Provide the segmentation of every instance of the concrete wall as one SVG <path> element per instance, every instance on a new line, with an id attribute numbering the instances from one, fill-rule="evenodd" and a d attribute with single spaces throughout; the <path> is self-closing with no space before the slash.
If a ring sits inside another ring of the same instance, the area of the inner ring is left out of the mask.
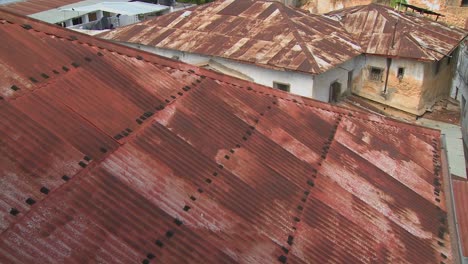
<path id="1" fill-rule="evenodd" d="M 468 92 L 468 43 L 465 42 L 460 46 L 458 56 L 458 64 L 452 87 L 453 87 L 451 97 L 460 100 L 461 112 L 461 120 L 463 140 L 466 147 L 468 147 Z"/>
<path id="2" fill-rule="evenodd" d="M 124 43 L 126 45 L 170 58 L 176 58 L 187 63 L 197 65 L 209 64 L 211 60 L 223 66 L 226 68 L 231 69 L 231 73 L 224 71 L 222 72 L 240 78 L 244 75 L 249 77 L 248 78 L 244 78 L 266 86 L 272 87 L 274 81 L 276 82 L 285 83 L 290 85 L 290 92 L 296 94 L 317 99 L 323 101 L 328 101 L 329 96 L 328 91 L 329 87 L 319 87 L 320 91 L 316 91 L 314 88 L 314 75 L 290 71 L 282 71 L 264 68 L 251 64 L 247 64 L 225 59 L 203 55 L 184 52 L 166 49 L 163 49 L 130 43 Z M 313 97 L 315 93 L 318 97 Z"/>
<path id="3" fill-rule="evenodd" d="M 445 58 L 438 62 L 424 63 L 425 68 L 424 75 L 423 90 L 421 99 L 420 104 L 420 109 L 426 109 L 432 107 L 433 104 L 439 100 L 449 97 L 455 72 L 456 71 L 457 61 L 453 59 Z M 438 73 L 436 73 L 437 64 L 439 64 L 439 69 Z"/>
<path id="4" fill-rule="evenodd" d="M 362 56 L 352 59 L 326 72 L 316 76 L 298 72 L 288 71 L 284 71 L 269 69 L 250 64 L 243 63 L 221 58 L 166 49 L 152 47 L 130 43 L 125 43 L 126 45 L 170 58 L 176 58 L 184 62 L 200 66 L 206 64 L 215 64 L 220 65 L 224 68 L 221 72 L 235 77 L 244 79 L 258 83 L 266 86 L 273 87 L 273 82 L 285 83 L 290 85 L 290 92 L 299 95 L 316 99 L 321 101 L 328 102 L 330 98 L 330 85 L 335 82 L 339 82 L 342 88 L 340 96 L 351 93 L 351 87 L 348 87 L 348 72 L 353 71 L 355 75 L 363 66 L 363 61 Z M 228 68 L 229 71 L 223 70 Z"/>
<path id="5" fill-rule="evenodd" d="M 354 79 L 364 66 L 364 56 L 360 55 L 330 70 L 315 77 L 314 82 L 314 88 L 321 87 L 314 90 L 313 98 L 323 98 L 330 97 L 330 89 L 321 89 L 323 88 L 330 87 L 332 83 L 337 82 L 341 83 L 341 96 L 351 94 L 352 90 L 352 83 L 348 87 L 348 73 L 352 72 L 352 79 Z"/>
<path id="6" fill-rule="evenodd" d="M 420 115 L 425 111 L 420 108 L 420 97 L 422 93 L 425 65 L 414 60 L 398 59 L 392 59 L 389 73 L 386 93 L 384 93 L 387 70 L 387 58 L 378 56 L 367 55 L 363 55 L 362 62 L 363 66 L 361 71 L 355 75 L 357 76 L 353 81 L 353 93 L 377 102 L 384 104 L 412 113 Z M 375 67 L 383 69 L 381 80 L 377 81 L 369 79 L 371 67 Z M 398 77 L 398 68 L 404 68 L 404 75 L 401 81 Z"/>

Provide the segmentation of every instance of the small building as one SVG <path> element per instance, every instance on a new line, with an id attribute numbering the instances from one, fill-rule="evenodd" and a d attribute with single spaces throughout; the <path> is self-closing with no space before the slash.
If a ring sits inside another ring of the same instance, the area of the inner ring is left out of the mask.
<path id="1" fill-rule="evenodd" d="M 385 6 L 374 4 L 349 8 L 326 14 L 343 24 L 344 29 L 359 43 L 363 50 L 363 54 L 356 58 L 362 66 L 354 75 L 352 83 L 352 92 L 367 99 L 411 113 L 418 116 L 422 114 L 433 106 L 435 102 L 449 97 L 457 66 L 458 48 L 467 35 L 466 31 L 448 26 L 423 17 L 409 15 Z"/>
<path id="2" fill-rule="evenodd" d="M 282 90 L 328 102 L 336 100 L 350 90 L 349 86 L 355 64 L 353 58 L 362 53 L 360 47 L 342 27 L 340 23 L 324 16 L 308 14 L 273 1 L 255 1 L 251 0 L 239 1 L 230 0 L 213 2 L 187 11 L 176 12 L 147 21 L 99 35 L 104 38 L 120 42 L 126 45 L 193 64 L 206 67 L 220 72 Z"/>

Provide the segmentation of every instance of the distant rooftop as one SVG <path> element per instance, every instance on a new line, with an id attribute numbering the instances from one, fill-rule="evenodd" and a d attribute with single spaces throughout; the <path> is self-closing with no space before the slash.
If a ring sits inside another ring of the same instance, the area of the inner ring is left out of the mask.
<path id="1" fill-rule="evenodd" d="M 451 53 L 468 34 L 468 32 L 458 28 L 450 27 L 427 18 L 413 16 L 397 11 L 390 7 L 376 4 L 370 4 L 362 6 L 352 7 L 328 13 L 327 16 L 338 19 L 344 25 L 344 29 L 353 36 L 356 41 L 362 46 L 364 53 L 378 55 L 406 58 L 429 61 L 439 60 L 446 56 L 450 56 Z"/>
<path id="2" fill-rule="evenodd" d="M 260 1 L 246 0 L 242 1 L 226 0 L 202 5 L 189 11 L 183 10 L 118 29 L 102 35 L 101 37 L 118 41 L 142 44 L 155 47 L 220 57 L 257 65 L 263 67 L 285 70 L 291 70 L 314 74 L 322 73 L 360 54 L 361 50 L 348 33 L 343 30 L 339 22 L 333 20 L 323 16 L 307 14 L 297 9 L 293 9 L 275 1 Z"/>

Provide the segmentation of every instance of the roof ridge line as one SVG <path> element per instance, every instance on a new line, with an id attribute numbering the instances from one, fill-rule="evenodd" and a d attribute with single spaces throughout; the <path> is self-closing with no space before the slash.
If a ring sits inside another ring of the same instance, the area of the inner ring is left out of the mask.
<path id="1" fill-rule="evenodd" d="M 292 20 L 289 16 L 285 14 L 284 10 L 285 6 L 281 4 L 273 3 L 280 7 L 278 9 L 283 17 L 286 19 L 286 23 L 291 27 L 293 35 L 297 41 L 298 39 L 298 43 L 309 60 L 312 61 L 311 65 L 315 73 L 312 74 L 316 74 L 320 72 L 320 67 L 319 69 L 318 64 L 314 57 L 312 52 L 305 46 L 305 42 L 303 38 L 300 35 L 297 28 Z"/>

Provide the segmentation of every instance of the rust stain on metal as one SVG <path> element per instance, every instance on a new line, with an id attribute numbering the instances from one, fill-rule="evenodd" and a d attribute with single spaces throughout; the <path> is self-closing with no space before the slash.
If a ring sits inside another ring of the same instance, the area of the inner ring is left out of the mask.
<path id="1" fill-rule="evenodd" d="M 364 53 L 394 57 L 398 57 L 432 61 L 441 59 L 445 56 L 450 56 L 452 52 L 468 34 L 467 32 L 461 29 L 450 27 L 427 18 L 413 16 L 400 12 L 389 7 L 377 4 L 371 4 L 367 5 L 348 8 L 328 13 L 326 16 L 336 19 L 342 23 L 345 30 L 351 34 L 362 47 Z"/>
<path id="2" fill-rule="evenodd" d="M 188 52 L 220 57 L 254 64 L 259 66 L 283 70 L 292 70 L 315 74 L 324 72 L 360 54 L 360 48 L 345 31 L 338 22 L 323 16 L 306 14 L 298 10 L 287 7 L 277 2 L 255 1 L 248 0 L 242 1 L 227 0 L 214 2 L 188 11 L 184 10 L 101 34 L 100 37 L 108 39 Z"/>
<path id="3" fill-rule="evenodd" d="M 337 107 L 157 56 L 8 13 L 0 10 L 0 34 L 8 42 L 0 50 L 0 190 L 0 263 L 82 263 L 88 261 L 104 263 L 320 263 L 325 261 L 372 263 L 452 263 L 450 239 L 447 229 L 444 184 L 440 177 L 440 135 L 438 131 L 398 122 L 375 115 Z M 261 10 L 245 9 L 249 12 L 270 16 L 275 13 L 264 3 Z M 204 7 L 223 10 L 223 3 Z"/>

